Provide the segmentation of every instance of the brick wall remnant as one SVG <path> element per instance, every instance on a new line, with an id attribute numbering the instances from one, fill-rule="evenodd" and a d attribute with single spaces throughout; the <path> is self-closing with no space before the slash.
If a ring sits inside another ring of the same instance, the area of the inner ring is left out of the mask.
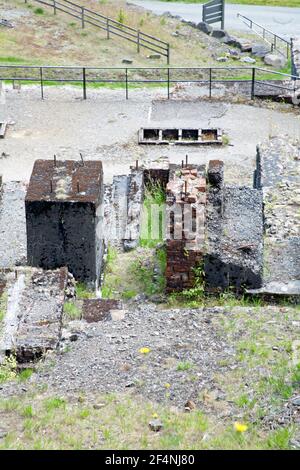
<path id="1" fill-rule="evenodd" d="M 26 213 L 28 265 L 50 269 L 67 266 L 76 279 L 94 286 L 98 283 L 101 270 L 103 251 L 103 240 L 101 234 L 101 226 L 103 191 L 103 180 L 102 163 L 98 161 L 86 161 L 82 162 L 70 161 L 64 161 L 36 160 L 25 200 Z"/>
<path id="2" fill-rule="evenodd" d="M 203 262 L 204 252 L 204 243 L 206 192 L 206 181 L 205 174 L 199 168 L 189 165 L 187 165 L 172 172 L 172 176 L 167 186 L 167 206 L 166 210 L 167 228 L 167 253 L 166 286 L 167 292 L 178 291 L 184 289 L 193 288 L 195 281 L 195 268 Z"/>

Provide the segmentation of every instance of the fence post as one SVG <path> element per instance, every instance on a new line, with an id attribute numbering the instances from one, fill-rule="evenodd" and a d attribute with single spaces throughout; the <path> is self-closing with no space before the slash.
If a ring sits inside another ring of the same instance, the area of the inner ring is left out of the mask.
<path id="1" fill-rule="evenodd" d="M 55 14 L 56 16 L 56 10 L 57 12 L 56 7 L 56 0 L 53 0 L 54 16 Z"/>
<path id="2" fill-rule="evenodd" d="M 109 18 L 107 18 L 107 39 L 110 39 L 109 24 Z"/>
<path id="3" fill-rule="evenodd" d="M 209 71 L 209 98 L 213 97 L 212 96 L 212 68 L 210 68 Z"/>
<path id="4" fill-rule="evenodd" d="M 252 73 L 251 90 L 251 99 L 254 100 L 255 96 L 255 74 L 256 70 L 254 66 L 252 69 Z"/>
<path id="5" fill-rule="evenodd" d="M 83 84 L 83 99 L 85 100 L 87 99 L 86 88 L 86 70 L 84 67 L 83 70 L 82 78 Z"/>
<path id="6" fill-rule="evenodd" d="M 82 28 L 83 30 L 85 26 L 84 11 L 84 7 L 81 7 L 82 19 Z"/>
<path id="7" fill-rule="evenodd" d="M 137 30 L 137 52 L 140 53 L 140 30 Z"/>
<path id="8" fill-rule="evenodd" d="M 170 44 L 167 44 L 167 63 L 169 66 L 170 62 Z"/>
<path id="9" fill-rule="evenodd" d="M 126 86 L 126 99 L 127 101 L 129 96 L 128 89 L 128 68 L 126 68 L 125 80 Z"/>
<path id="10" fill-rule="evenodd" d="M 167 73 L 167 81 L 168 95 L 168 99 L 170 99 L 170 69 L 168 66 Z"/>
<path id="11" fill-rule="evenodd" d="M 43 84 L 43 71 L 41 66 L 40 69 L 40 78 L 41 94 L 41 98 L 43 101 L 44 97 Z"/>

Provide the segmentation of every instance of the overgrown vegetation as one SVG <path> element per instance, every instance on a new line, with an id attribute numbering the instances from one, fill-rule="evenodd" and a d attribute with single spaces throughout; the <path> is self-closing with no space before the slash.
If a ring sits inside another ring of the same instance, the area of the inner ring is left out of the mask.
<path id="1" fill-rule="evenodd" d="M 149 248 L 153 248 L 157 246 L 157 244 L 162 243 L 165 235 L 165 207 L 166 197 L 165 190 L 158 181 L 150 181 L 148 185 L 146 186 L 145 191 L 141 224 L 141 233 L 140 246 Z"/>

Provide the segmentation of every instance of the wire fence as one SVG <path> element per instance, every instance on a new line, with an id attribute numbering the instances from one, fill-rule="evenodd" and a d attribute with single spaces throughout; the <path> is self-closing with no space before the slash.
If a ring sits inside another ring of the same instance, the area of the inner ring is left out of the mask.
<path id="1" fill-rule="evenodd" d="M 33 0 L 45 6 L 47 6 L 53 9 L 53 13 L 55 14 L 59 11 L 67 14 L 80 21 L 82 29 L 87 25 L 91 25 L 103 31 L 105 31 L 107 39 L 114 35 L 119 37 L 136 45 L 138 54 L 142 47 L 166 58 L 169 65 L 170 60 L 170 45 L 156 37 L 145 33 L 138 29 L 133 28 L 127 25 L 82 6 L 67 0 Z M 26 4 L 28 0 L 24 0 Z"/>
<path id="2" fill-rule="evenodd" d="M 166 86 L 167 95 L 169 99 L 172 86 L 183 84 L 197 84 L 207 87 L 208 94 L 211 98 L 216 84 L 244 84 L 246 93 L 253 99 L 257 96 L 266 96 L 271 94 L 293 96 L 300 86 L 300 77 L 257 67 L 140 67 L 129 68 L 119 67 L 62 66 L 10 65 L 0 65 L 0 80 L 10 82 L 17 82 L 39 84 L 42 98 L 44 98 L 44 88 L 48 85 L 58 85 L 64 83 L 68 83 L 82 87 L 83 99 L 87 99 L 87 90 L 89 86 L 95 87 L 107 84 L 124 88 L 126 97 L 128 100 L 130 88 L 140 84 L 162 86 Z"/>

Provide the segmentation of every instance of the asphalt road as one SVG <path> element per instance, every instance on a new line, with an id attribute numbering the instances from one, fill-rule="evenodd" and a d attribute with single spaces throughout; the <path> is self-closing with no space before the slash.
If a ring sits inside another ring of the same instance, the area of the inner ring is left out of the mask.
<path id="1" fill-rule="evenodd" d="M 300 8 L 274 7 L 246 5 L 230 4 L 226 4 L 225 23 L 225 27 L 229 29 L 240 30 L 247 30 L 247 28 L 240 19 L 236 18 L 238 12 L 277 34 L 287 38 L 300 36 Z M 180 16 L 184 19 L 190 21 L 198 22 L 202 21 L 202 4 L 193 4 L 165 2 L 150 0 L 130 0 L 129 3 L 135 4 L 147 8 L 157 14 L 162 14 L 167 11 Z"/>

